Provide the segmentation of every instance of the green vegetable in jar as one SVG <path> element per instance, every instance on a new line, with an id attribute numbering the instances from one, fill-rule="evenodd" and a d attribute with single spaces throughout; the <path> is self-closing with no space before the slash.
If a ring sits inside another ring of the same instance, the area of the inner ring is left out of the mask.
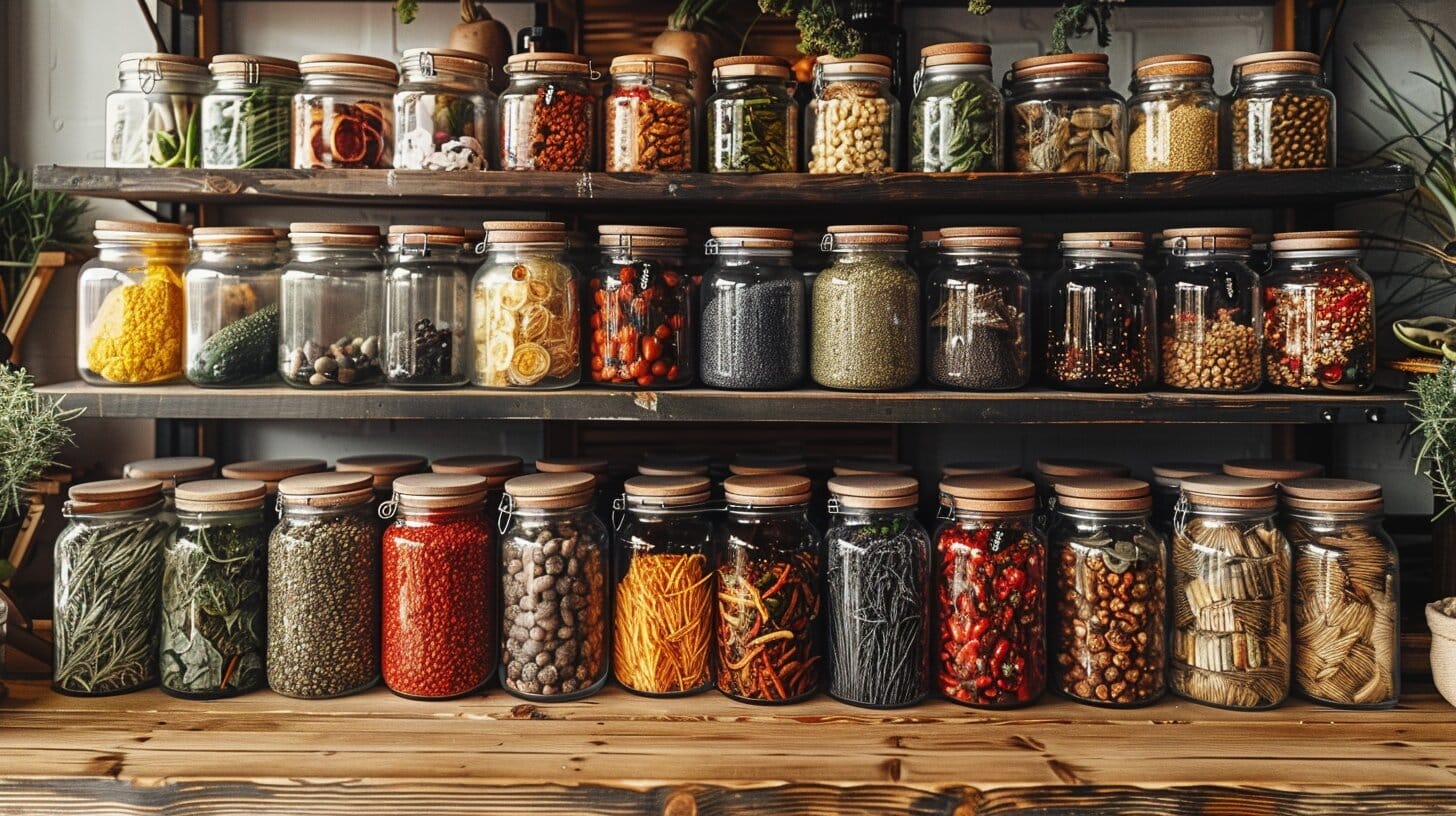
<path id="1" fill-rule="evenodd" d="M 291 94 L 272 85 L 262 84 L 239 96 L 210 96 L 205 99 L 201 108 L 203 166 L 210 168 L 283 168 L 289 166 L 291 146 Z"/>
<path id="2" fill-rule="evenodd" d="M 739 90 L 736 97 L 714 100 L 711 111 L 708 166 L 712 172 L 754 173 L 775 172 L 793 172 L 796 168 L 793 111 L 786 98 L 776 97 L 771 87 L 752 83 Z"/>
<path id="3" fill-rule="evenodd" d="M 199 385 L 227 385 L 243 383 L 271 375 L 277 364 L 277 351 L 279 340 L 279 310 L 277 305 L 269 305 L 224 327 L 209 338 L 189 365 L 188 379 Z"/>

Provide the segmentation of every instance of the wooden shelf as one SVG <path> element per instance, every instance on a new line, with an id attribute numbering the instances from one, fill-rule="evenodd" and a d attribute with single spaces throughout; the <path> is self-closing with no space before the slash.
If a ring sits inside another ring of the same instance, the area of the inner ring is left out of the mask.
<path id="1" fill-rule="evenodd" d="M 1261 713 L 1226 712 L 1175 700 L 1128 711 L 1091 708 L 1055 698 L 1019 711 L 991 714 L 937 701 L 897 712 L 856 709 L 824 698 L 781 709 L 735 703 L 714 693 L 676 700 L 639 699 L 614 688 L 575 704 L 532 705 L 498 692 L 443 704 L 401 700 L 383 690 L 318 702 L 292 701 L 267 692 L 207 703 L 174 700 L 157 691 L 97 699 L 61 698 L 40 681 L 23 681 L 0 704 L 0 811 L 9 814 L 222 813 L 251 808 L 289 814 L 429 814 L 668 816 L 983 814 L 1258 814 L 1301 816 L 1326 813 L 1427 815 L 1456 813 L 1456 710 L 1431 694 L 1410 695 L 1398 709 L 1379 712 L 1337 711 L 1299 702 Z"/>
<path id="2" fill-rule="evenodd" d="M 772 174 L 748 176 L 678 173 L 642 174 L 523 172 L 444 173 L 374 170 L 257 170 L 115 169 L 42 165 L 35 167 L 35 188 L 92 197 L 211 204 L 340 204 L 388 207 L 415 206 L 499 210 L 541 208 L 582 210 L 622 205 L 669 214 L 742 205 L 758 207 L 814 207 L 813 213 L 863 211 L 866 206 L 893 206 L 896 211 L 934 214 L 1087 212 L 1089 207 L 1125 210 L 1276 207 L 1373 197 L 1413 189 L 1412 171 L 1400 165 L 1286 172 L 1217 172 L 1078 175 L 993 173 L 843 175 Z"/>
<path id="3" fill-rule="evenodd" d="M 673 391 L 631 392 L 589 387 L 547 392 L 493 391 L 472 388 L 432 391 L 411 391 L 380 388 L 353 390 L 306 390 L 277 385 L 235 390 L 203 389 L 187 385 L 140 387 L 96 387 L 78 381 L 42 387 L 40 393 L 65 397 L 66 407 L 85 407 L 89 418 L 221 419 L 431 419 L 604 420 L 840 422 L 1012 424 L 1159 423 L 1401 423 L 1409 421 L 1405 392 L 1379 392 L 1367 395 L 1289 394 L 1206 395 L 1163 392 L 1140 394 L 1088 394 L 1041 390 L 994 393 L 915 391 L 895 393 L 851 393 L 818 389 L 757 393 L 690 389 Z"/>

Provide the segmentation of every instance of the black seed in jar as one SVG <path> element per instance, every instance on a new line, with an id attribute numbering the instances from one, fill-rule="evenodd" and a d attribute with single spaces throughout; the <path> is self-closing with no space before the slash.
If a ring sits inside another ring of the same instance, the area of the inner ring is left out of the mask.
<path id="1" fill-rule="evenodd" d="M 1017 388 L 1025 384 L 1029 376 L 1026 343 L 1026 318 L 1023 312 L 998 289 L 992 288 L 974 292 L 956 288 L 943 288 L 943 302 L 928 320 L 927 344 L 929 377 L 938 384 L 956 388 L 999 389 Z"/>
<path id="2" fill-rule="evenodd" d="M 797 275 L 789 279 L 767 279 L 705 291 L 702 318 L 701 378 L 706 385 L 723 388 L 754 389 L 778 389 L 795 387 L 803 380 L 805 361 L 805 297 L 802 279 Z"/>

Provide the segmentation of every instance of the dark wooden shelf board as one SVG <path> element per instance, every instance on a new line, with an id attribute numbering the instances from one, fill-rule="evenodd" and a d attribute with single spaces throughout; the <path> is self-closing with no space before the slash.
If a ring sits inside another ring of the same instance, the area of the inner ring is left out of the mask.
<path id="1" fill-rule="evenodd" d="M 1231 172 L 1071 175 L 995 173 L 983 174 L 897 174 L 828 176 L 781 174 L 748 176 L 683 173 L 641 174 L 520 172 L 449 173 L 375 170 L 253 170 L 117 169 L 40 165 L 34 170 L 37 189 L 101 198 L 213 204 L 347 204 L 355 206 L 413 206 L 467 208 L 474 210 L 538 208 L 586 210 L 618 205 L 661 211 L 703 210 L 738 205 L 761 207 L 813 206 L 817 210 L 862 210 L 867 206 L 890 206 L 903 211 L 944 213 L 1083 212 L 1093 201 L 1098 209 L 1149 210 L 1232 207 L 1274 207 L 1372 197 L 1412 189 L 1413 174 L 1399 165 L 1284 172 Z"/>
<path id="2" fill-rule="evenodd" d="M 91 418 L 230 419 L 432 419 L 759 421 L 1013 424 L 1158 423 L 1404 423 L 1409 417 L 1403 392 L 1381 392 L 1367 395 L 1293 394 L 1206 395 L 1169 393 L 1125 394 L 1086 394 L 1041 390 L 987 394 L 935 391 L 871 394 L 808 389 L 786 392 L 748 393 L 696 389 L 648 392 L 630 392 L 584 387 L 555 392 L 493 391 L 471 388 L 434 391 L 411 391 L 380 388 L 353 390 L 306 390 L 277 385 L 235 390 L 202 389 L 187 385 L 140 387 L 95 387 L 78 381 L 42 387 L 41 393 L 64 397 L 67 407 L 84 407 Z"/>

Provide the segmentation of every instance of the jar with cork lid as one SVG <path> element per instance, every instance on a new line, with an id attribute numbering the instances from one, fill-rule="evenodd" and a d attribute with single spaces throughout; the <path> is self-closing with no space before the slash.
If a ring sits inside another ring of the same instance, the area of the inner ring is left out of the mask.
<path id="1" fill-rule="evenodd" d="M 887 458 L 870 457 L 856 458 L 842 458 L 835 460 L 831 472 L 834 477 L 883 475 L 888 476 L 912 476 L 914 468 L 910 465 Z"/>
<path id="2" fill-rule="evenodd" d="M 159 638 L 162 609 L 163 550 L 177 525 L 175 516 L 163 505 L 161 481 L 153 479 L 118 479 L 72 485 L 62 510 L 67 524 L 55 540 L 52 632 L 54 648 L 52 688 L 59 693 L 75 696 L 100 696 L 129 692 L 156 685 L 159 675 Z"/>
<path id="3" fill-rule="evenodd" d="M 1173 590 L 1170 685 L 1179 696 L 1216 707 L 1253 710 L 1278 706 L 1287 697 L 1291 676 L 1291 547 L 1276 523 L 1276 485 L 1272 481 L 1223 475 L 1184 478 L 1175 520 L 1172 548 Z"/>
<path id="4" fill-rule="evenodd" d="M 724 483 L 727 513 L 715 532 L 717 619 L 716 654 L 717 688 L 731 698 L 750 703 L 781 704 L 806 699 L 819 691 L 825 670 L 821 589 L 823 572 L 819 534 L 807 517 L 812 485 L 805 475 L 778 474 L 729 477 Z"/>
<path id="5" fill-rule="evenodd" d="M 804 379 L 806 362 L 806 297 L 803 274 L 792 264 L 792 230 L 754 227 L 712 227 L 705 251 L 715 261 L 702 281 L 701 378 L 706 386 L 739 390 L 780 390 L 797 387 Z"/>
<path id="6" fill-rule="evenodd" d="M 460 345 L 467 335 L 470 312 L 470 272 L 462 255 L 465 232 L 460 228 L 425 225 L 392 225 L 388 232 L 389 263 L 385 275 L 384 331 L 385 345 L 383 364 L 386 384 L 397 387 L 431 388 L 463 385 L 469 382 L 464 350 Z"/>
<path id="7" fill-rule="evenodd" d="M 398 70 L 393 62 L 369 56 L 330 53 L 305 55 L 298 62 L 304 85 L 293 98 L 293 139 L 292 166 L 296 169 L 347 168 L 352 169 L 387 169 L 392 166 L 395 133 L 394 96 L 398 83 Z"/>
<path id="8" fill-rule="evenodd" d="M 794 172 L 798 167 L 799 154 L 798 135 L 799 108 L 790 89 L 790 70 L 787 62 L 777 57 L 746 55 L 717 59 L 713 64 L 714 93 L 706 102 L 707 151 L 706 170 L 713 173 L 745 173 Z"/>
<path id="9" fill-rule="evenodd" d="M 499 98 L 499 168 L 505 170 L 584 171 L 592 169 L 593 149 L 597 138 L 596 101 L 591 90 L 591 82 L 599 77 L 586 56 L 556 52 L 519 53 L 508 58 L 504 70 L 511 80 Z"/>
<path id="10" fill-rule="evenodd" d="M 609 172 L 689 171 L 694 168 L 694 150 L 697 131 L 692 75 L 687 61 L 677 57 L 654 54 L 631 54 L 615 57 L 610 64 L 612 87 L 605 104 L 606 154 L 605 169 Z"/>
<path id="11" fill-rule="evenodd" d="M 250 168 L 285 168 L 289 166 L 291 143 L 291 108 L 293 96 L 301 87 L 299 65 L 291 60 L 243 54 L 222 54 L 213 57 L 208 65 L 215 84 L 201 102 L 201 166 L 210 169 Z"/>
<path id="12" fill-rule="evenodd" d="M 927 46 L 921 50 L 919 67 L 914 80 L 915 94 L 910 114 L 909 170 L 921 172 L 983 172 L 1000 170 L 1003 162 L 1002 130 L 1004 104 L 1001 93 L 991 76 L 991 47 L 982 43 L 953 42 Z"/>
<path id="13" fill-rule="evenodd" d="M 1134 232 L 1065 233 L 1062 240 L 1063 267 L 1047 281 L 1045 375 L 1050 385 L 1064 388 L 1095 391 L 1147 391 L 1157 383 L 1156 284 L 1143 268 L 1143 234 Z"/>
<path id="14" fill-rule="evenodd" d="M 1280 485 L 1284 529 L 1293 550 L 1293 670 L 1295 686 L 1301 694 L 1323 704 L 1354 708 L 1387 708 L 1398 704 L 1401 676 L 1399 608 L 1400 566 L 1396 546 L 1381 524 L 1384 507 L 1381 487 L 1374 483 L 1339 479 L 1299 479 Z"/>
<path id="15" fill-rule="evenodd" d="M 1030 279 L 1020 266 L 1021 229 L 1014 227 L 948 227 L 941 229 L 939 260 L 926 277 L 925 293 L 927 376 L 932 383 L 949 388 L 973 390 L 1006 390 L 1024 387 L 1030 380 L 1030 339 L 1029 335 Z"/>
<path id="16" fill-rule="evenodd" d="M 109 168 L 198 167 L 202 156 L 200 112 L 200 103 L 212 83 L 206 62 L 196 58 L 163 53 L 126 53 L 118 63 L 118 87 L 106 96 L 105 111 L 106 144 L 104 165 Z"/>
<path id="17" fill-rule="evenodd" d="M 1193 462 L 1164 462 L 1151 465 L 1153 500 L 1152 524 L 1166 539 L 1171 540 L 1176 507 L 1180 496 L 1182 480 L 1195 476 L 1212 475 L 1222 472 L 1219 465 L 1211 463 Z"/>
<path id="18" fill-rule="evenodd" d="M 1157 277 L 1162 384 L 1178 390 L 1217 392 L 1242 392 L 1255 390 L 1262 383 L 1261 342 L 1263 300 L 1258 277 L 1248 265 L 1250 232 L 1247 228 L 1217 227 L 1165 229 L 1162 234 L 1163 267 Z"/>
<path id="19" fill-rule="evenodd" d="M 808 142 L 807 168 L 809 173 L 826 174 L 872 173 L 893 171 L 899 146 L 900 106 L 893 92 L 891 59 L 877 54 L 859 54 L 845 58 L 824 55 L 815 62 L 814 99 L 808 103 L 805 119 L 805 131 Z"/>
<path id="20" fill-rule="evenodd" d="M 1032 520 L 1036 508 L 1035 485 L 1027 480 L 1003 475 L 947 476 L 940 484 L 940 526 L 935 537 L 936 612 L 939 621 L 937 687 L 948 700 L 976 707 L 1007 708 L 1030 704 L 1040 697 L 1046 685 L 1046 541 Z"/>
<path id="21" fill-rule="evenodd" d="M 1317 463 L 1298 460 L 1248 458 L 1225 461 L 1221 467 L 1221 472 L 1226 475 L 1244 478 L 1271 481 L 1277 485 L 1296 480 L 1318 478 L 1324 476 L 1325 467 Z"/>
<path id="22" fill-rule="evenodd" d="M 278 511 L 276 499 L 279 482 L 291 476 L 322 472 L 327 469 L 327 463 L 323 459 L 309 458 L 281 458 L 262 460 L 249 460 L 232 463 L 221 468 L 220 475 L 225 479 L 261 481 L 265 485 L 266 497 L 264 504 L 264 512 L 270 526 L 278 521 Z"/>
<path id="23" fill-rule="evenodd" d="M 1149 522 L 1152 502 L 1148 483 L 1136 479 L 1091 477 L 1062 480 L 1056 483 L 1057 503 L 1049 533 L 1050 561 L 1054 568 L 1050 644 L 1053 689 L 1082 703 L 1116 707 L 1149 705 L 1162 697 L 1166 689 L 1165 618 L 1167 559 L 1165 543 Z"/>
<path id="24" fill-rule="evenodd" d="M 280 268 L 275 235 L 270 228 L 228 227 L 201 228 L 193 230 L 194 256 L 185 273 L 187 333 L 185 355 L 188 381 L 203 387 L 232 387 L 252 384 L 276 375 L 279 337 L 279 304 Z"/>
<path id="25" fill-rule="evenodd" d="M 536 471 L 542 473 L 586 473 L 593 477 L 597 516 L 605 522 L 612 518 L 614 504 L 621 492 L 621 479 L 613 480 L 609 460 L 603 457 L 591 456 L 558 456 L 560 457 L 539 458 L 533 464 Z"/>
<path id="26" fill-rule="evenodd" d="M 486 257 L 473 278 L 471 300 L 473 359 L 472 380 L 475 385 L 492 388 L 559 389 L 579 383 L 581 366 L 579 272 L 567 259 L 568 243 L 564 223 L 541 221 L 484 221 Z"/>
<path id="27" fill-rule="evenodd" d="M 1376 319 L 1373 281 L 1361 266 L 1361 232 L 1341 230 L 1276 234 L 1271 244 L 1275 259 L 1271 272 L 1263 278 L 1264 324 L 1263 338 L 1265 375 L 1270 386 L 1286 391 L 1318 391 L 1363 392 L 1373 389 L 1376 370 Z"/>
<path id="28" fill-rule="evenodd" d="M 428 461 L 425 457 L 411 454 L 367 454 L 343 457 L 336 460 L 335 469 L 341 473 L 359 473 L 368 475 L 371 481 L 371 486 L 375 493 L 373 508 L 376 513 L 382 503 L 390 499 L 393 493 L 393 484 L 396 479 L 405 475 L 421 473 L 427 471 Z"/>
<path id="29" fill-rule="evenodd" d="M 384 530 L 382 545 L 382 602 L 381 667 L 384 684 L 394 693 L 411 699 L 445 699 L 467 695 L 482 688 L 495 672 L 496 628 L 495 541 L 483 504 L 488 488 L 486 477 L 468 474 L 421 473 L 402 476 L 394 481 L 392 499 L 380 507 L 380 516 L 394 519 Z"/>
<path id="30" fill-rule="evenodd" d="M 511 479 L 524 473 L 524 462 L 519 456 L 486 454 L 453 456 L 432 460 L 430 464 L 431 473 L 481 476 L 487 480 L 487 494 L 484 501 L 487 516 L 498 508 L 504 493 L 504 484 Z"/>
<path id="31" fill-rule="evenodd" d="M 377 226 L 303 222 L 290 225 L 291 259 L 282 271 L 279 368 L 286 384 L 302 388 L 342 388 L 372 385 L 381 378 L 383 350 L 380 339 L 384 318 L 384 259 L 380 252 L 380 232 Z"/>
<path id="32" fill-rule="evenodd" d="M 1133 172 L 1155 172 L 1216 170 L 1219 162 L 1220 101 L 1213 88 L 1213 66 L 1210 57 L 1193 54 L 1170 54 L 1143 59 L 1136 64 L 1128 104 L 1128 171 Z"/>
<path id="33" fill-rule="evenodd" d="M 705 690 L 713 685 L 711 666 L 714 641 L 714 563 L 709 478 L 701 475 L 637 476 L 627 480 L 613 512 L 616 531 L 616 578 L 613 609 L 613 675 L 630 692 L 659 697 L 691 695 Z"/>
<path id="34" fill-rule="evenodd" d="M 502 602 L 500 681 L 505 691 L 528 700 L 549 702 L 575 699 L 595 693 L 606 681 L 609 667 L 610 605 L 610 534 L 592 510 L 595 478 L 589 473 L 534 473 L 508 480 L 500 514 Z"/>
<path id="35" fill-rule="evenodd" d="M 1009 168 L 1019 172 L 1089 173 L 1119 172 L 1125 169 L 1124 155 L 1127 112 L 1123 97 L 1111 88 L 1107 55 L 1098 53 L 1075 53 L 1030 57 L 1014 62 L 1007 85 Z"/>
<path id="36" fill-rule="evenodd" d="M 678 451 L 647 451 L 643 456 L 637 468 L 637 474 L 643 476 L 709 476 L 712 468 L 712 460 L 709 454 Z"/>
<path id="37" fill-rule="evenodd" d="M 810 372 L 815 382 L 824 387 L 860 391 L 886 391 L 907 388 L 920 380 L 922 330 L 919 278 L 907 262 L 908 227 L 901 225 L 841 225 L 829 227 L 821 246 L 831 255 L 831 264 L 818 276 L 811 294 Z"/>
<path id="38" fill-rule="evenodd" d="M 487 170 L 489 165 L 496 98 L 491 89 L 492 67 L 478 54 L 456 50 L 414 47 L 405 51 L 400 63 L 402 79 L 393 101 L 397 132 L 393 162 L 396 169 L 443 171 Z"/>
<path id="39" fill-rule="evenodd" d="M 101 220 L 95 223 L 96 257 L 84 263 L 77 277 L 77 369 L 82 379 L 94 385 L 153 385 L 180 379 L 184 370 L 184 338 L 186 334 L 184 275 L 189 258 L 187 229 L 179 224 Z"/>
<path id="40" fill-rule="evenodd" d="M 1233 63 L 1233 89 L 1228 108 L 1232 169 L 1305 169 L 1334 167 L 1336 140 L 1335 96 L 1326 86 L 1319 55 L 1310 52 L 1281 51 L 1253 54 L 1238 58 Z"/>
<path id="41" fill-rule="evenodd" d="M 261 688 L 265 681 L 266 559 L 271 522 L 263 509 L 268 493 L 263 482 L 255 480 L 211 479 L 180 484 L 176 492 L 177 529 L 162 549 L 160 680 L 164 693 L 188 699 L 213 699 L 235 696 Z"/>
<path id="42" fill-rule="evenodd" d="M 214 479 L 217 473 L 216 459 L 204 456 L 181 456 L 177 457 L 163 457 L 132 461 L 123 465 L 123 478 L 157 480 L 162 484 L 163 497 L 168 508 L 172 508 L 176 488 L 180 485 L 196 481 Z"/>
<path id="43" fill-rule="evenodd" d="M 685 268 L 687 233 L 686 228 L 638 225 L 603 225 L 598 228 L 602 258 L 588 284 L 592 301 L 588 302 L 592 383 L 631 389 L 687 386 L 695 374 L 694 354 L 697 346 L 692 281 Z"/>
<path id="44" fill-rule="evenodd" d="M 1096 477 L 1121 478 L 1129 476 L 1129 467 L 1116 463 L 1093 459 L 1058 457 L 1037 459 L 1033 466 L 1031 476 L 1037 487 L 1038 508 L 1040 516 L 1038 526 L 1044 531 L 1050 522 L 1051 513 L 1056 504 L 1055 485 L 1059 480 Z M 1004 475 L 1017 475 L 1014 471 Z M 974 475 L 998 475 L 993 473 Z"/>

